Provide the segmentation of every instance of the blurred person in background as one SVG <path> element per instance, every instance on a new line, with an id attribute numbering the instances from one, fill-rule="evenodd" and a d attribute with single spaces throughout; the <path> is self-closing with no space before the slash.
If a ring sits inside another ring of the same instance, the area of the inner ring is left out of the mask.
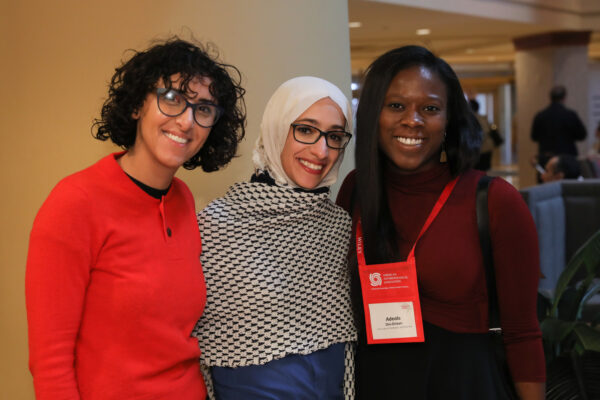
<path id="1" fill-rule="evenodd" d="M 549 159 L 544 168 L 545 172 L 541 174 L 541 179 L 543 183 L 566 179 L 578 179 L 581 175 L 581 170 L 579 162 L 573 155 L 567 154 L 560 154 L 562 155 L 554 156 Z"/>
<path id="2" fill-rule="evenodd" d="M 552 88 L 549 95 L 551 103 L 548 107 L 537 113 L 533 121 L 531 132 L 531 139 L 538 143 L 538 147 L 537 162 L 541 165 L 545 165 L 552 156 L 560 154 L 569 154 L 576 157 L 578 154 L 575 142 L 585 139 L 587 134 L 584 125 L 576 112 L 565 107 L 564 103 L 567 96 L 567 92 L 564 86 L 559 85 Z"/>
<path id="3" fill-rule="evenodd" d="M 485 115 L 479 114 L 480 105 L 478 101 L 474 99 L 470 99 L 469 104 L 481 128 L 482 137 L 479 160 L 474 168 L 479 170 L 486 171 L 491 170 L 492 153 L 495 146 L 494 141 L 491 136 L 491 127 Z"/>

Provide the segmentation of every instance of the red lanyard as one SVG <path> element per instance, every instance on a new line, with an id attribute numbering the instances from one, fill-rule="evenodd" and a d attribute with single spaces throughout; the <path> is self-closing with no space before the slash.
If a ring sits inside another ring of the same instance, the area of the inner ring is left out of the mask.
<path id="1" fill-rule="evenodd" d="M 410 252 L 408 258 L 414 258 L 414 252 L 418 241 L 426 231 L 437 216 L 446 202 L 453 190 L 458 180 L 458 176 L 446 185 L 424 224 Z M 361 220 L 359 218 L 357 222 L 356 231 L 356 240 L 357 256 L 359 265 L 367 265 L 364 254 L 363 237 Z"/>
<path id="2" fill-rule="evenodd" d="M 446 202 L 457 182 L 457 177 L 447 184 L 434 206 L 420 232 L 405 262 L 366 265 L 364 253 L 364 245 L 361 222 L 359 217 L 356 229 L 356 243 L 359 273 L 364 307 L 367 338 L 368 344 L 391 343 L 418 342 L 424 341 L 424 337 L 416 270 L 416 261 L 414 253 L 417 242 L 435 219 Z"/>

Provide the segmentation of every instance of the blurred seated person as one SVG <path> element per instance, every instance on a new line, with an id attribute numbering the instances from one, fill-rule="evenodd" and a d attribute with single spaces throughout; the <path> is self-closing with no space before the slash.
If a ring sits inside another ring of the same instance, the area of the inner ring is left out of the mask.
<path id="1" fill-rule="evenodd" d="M 541 174 L 541 179 L 543 183 L 565 179 L 578 179 L 581 175 L 581 169 L 578 160 L 573 155 L 567 154 L 562 154 L 560 155 L 554 156 L 549 159 L 544 168 L 545 172 Z"/>
<path id="2" fill-rule="evenodd" d="M 600 121 L 599 121 L 595 131 L 595 141 L 592 148 L 589 153 L 590 157 L 591 156 L 597 157 L 600 156 Z"/>
<path id="3" fill-rule="evenodd" d="M 473 99 L 469 99 L 469 104 L 481 128 L 482 137 L 479 160 L 474 168 L 478 170 L 487 171 L 492 168 L 491 167 L 492 152 L 494 147 L 494 142 L 490 135 L 491 127 L 487 119 L 487 117 L 478 113 L 480 106 L 477 100 Z"/>
<path id="4" fill-rule="evenodd" d="M 587 160 L 590 164 L 596 173 L 595 177 L 600 177 L 600 122 L 599 120 L 595 132 L 595 141 L 593 145 L 588 152 Z"/>

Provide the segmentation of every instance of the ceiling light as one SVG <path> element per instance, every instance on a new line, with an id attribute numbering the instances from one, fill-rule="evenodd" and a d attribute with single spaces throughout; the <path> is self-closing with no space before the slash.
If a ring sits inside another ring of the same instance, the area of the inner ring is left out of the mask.
<path id="1" fill-rule="evenodd" d="M 360 28 L 362 25 L 362 23 L 357 21 L 355 22 L 349 22 L 349 28 Z"/>
<path id="2" fill-rule="evenodd" d="M 422 29 L 417 29 L 416 34 L 420 36 L 427 35 L 429 35 L 431 33 L 430 29 L 424 28 Z"/>
<path id="3" fill-rule="evenodd" d="M 467 54 L 472 54 L 476 51 L 475 50 L 471 48 L 467 48 L 466 51 Z"/>
<path id="4" fill-rule="evenodd" d="M 351 90 L 354 91 L 358 89 L 359 87 L 358 83 L 352 82 L 351 85 Z"/>

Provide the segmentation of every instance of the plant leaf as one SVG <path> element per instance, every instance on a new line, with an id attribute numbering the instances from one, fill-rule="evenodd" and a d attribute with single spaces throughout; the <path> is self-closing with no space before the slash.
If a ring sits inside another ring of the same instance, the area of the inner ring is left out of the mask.
<path id="1" fill-rule="evenodd" d="M 600 293 L 600 280 L 596 280 L 587 290 L 587 291 L 583 296 L 579 305 L 578 311 L 577 314 L 577 319 L 580 320 L 582 315 L 583 309 L 588 301 L 598 293 Z"/>
<path id="2" fill-rule="evenodd" d="M 596 325 L 600 324 L 600 312 L 593 317 L 591 321 L 591 325 L 592 327 L 596 327 Z"/>
<path id="3" fill-rule="evenodd" d="M 565 321 L 552 317 L 548 317 L 543 320 L 540 326 L 544 340 L 552 344 L 558 344 L 568 336 L 573 330 L 577 322 L 573 321 Z"/>
<path id="4" fill-rule="evenodd" d="M 573 330 L 579 342 L 585 351 L 591 351 L 600 352 L 600 330 L 592 328 L 586 324 L 582 323 L 578 323 Z"/>
<path id="5" fill-rule="evenodd" d="M 556 285 L 554 301 L 551 311 L 551 315 L 556 315 L 556 310 L 561 297 L 563 293 L 570 283 L 572 279 L 581 267 L 585 267 L 589 276 L 591 275 L 596 276 L 600 268 L 600 229 L 590 237 L 577 251 L 568 263 L 565 269 L 561 274 Z"/>
<path id="6" fill-rule="evenodd" d="M 585 292 L 583 291 L 581 287 L 577 288 L 573 286 L 568 286 L 563 292 L 558 305 L 556 315 L 554 315 L 560 319 L 568 321 L 572 321 L 576 320 L 577 313 L 583 296 Z"/>

